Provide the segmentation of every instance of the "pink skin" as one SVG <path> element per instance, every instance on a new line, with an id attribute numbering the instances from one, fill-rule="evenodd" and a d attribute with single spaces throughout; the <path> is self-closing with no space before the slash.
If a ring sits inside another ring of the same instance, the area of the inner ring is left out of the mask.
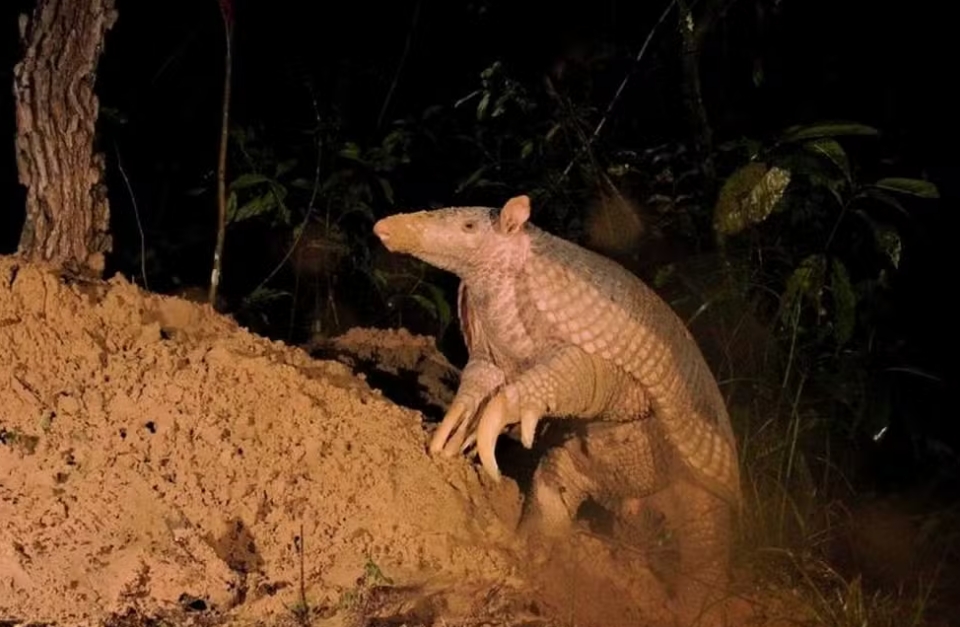
<path id="1" fill-rule="evenodd" d="M 467 208 L 447 210 L 448 214 L 438 220 L 436 212 L 420 212 L 390 216 L 377 222 L 373 230 L 388 250 L 413 255 L 432 265 L 455 273 L 466 283 L 481 277 L 487 279 L 492 265 L 507 272 L 523 263 L 524 246 L 515 245 L 530 215 L 530 199 L 525 195 L 510 199 L 495 218 L 487 208 Z M 520 423 L 523 444 L 529 448 L 533 443 L 536 425 L 543 414 L 525 407 L 522 411 L 515 390 L 499 386 L 490 391 L 492 395 L 477 416 L 477 408 L 484 399 L 454 400 L 430 442 L 430 453 L 449 456 L 466 450 L 475 443 L 483 468 L 492 479 L 499 480 L 500 474 L 495 456 L 495 447 L 498 436 L 510 425 Z"/>

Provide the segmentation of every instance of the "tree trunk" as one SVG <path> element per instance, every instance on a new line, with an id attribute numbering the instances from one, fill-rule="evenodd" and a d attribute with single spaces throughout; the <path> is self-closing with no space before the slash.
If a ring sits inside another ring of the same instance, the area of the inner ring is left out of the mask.
<path id="1" fill-rule="evenodd" d="M 104 269 L 105 254 L 111 250 L 108 201 L 103 181 L 104 157 L 94 151 L 95 126 L 98 113 L 98 100 L 94 92 L 96 65 L 102 50 L 105 35 L 117 18 L 113 0 L 38 0 L 32 16 L 21 15 L 20 28 L 25 57 L 14 69 L 17 126 L 16 153 L 20 182 L 27 187 L 26 218 L 19 245 L 19 254 L 30 260 L 50 262 L 65 269 L 98 277 Z"/>

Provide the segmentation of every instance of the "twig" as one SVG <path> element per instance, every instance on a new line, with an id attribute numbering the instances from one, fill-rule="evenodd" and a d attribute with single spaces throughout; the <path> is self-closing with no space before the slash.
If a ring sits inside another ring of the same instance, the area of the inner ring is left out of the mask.
<path id="1" fill-rule="evenodd" d="M 149 291 L 145 261 L 145 236 L 135 196 L 129 179 L 123 167 L 118 146 L 114 141 L 114 146 L 117 159 L 118 169 L 124 181 L 126 187 L 129 194 L 140 237 L 140 258 L 141 272 L 144 288 Z"/>
<path id="2" fill-rule="evenodd" d="M 567 177 L 574 164 L 592 145 L 604 127 L 635 69 L 644 55 L 654 35 L 678 0 L 671 0 L 662 13 L 656 23 L 650 31 L 634 60 L 634 67 L 626 74 L 606 109 L 603 116 L 587 142 L 581 148 L 568 164 L 561 175 L 561 180 Z"/>
<path id="3" fill-rule="evenodd" d="M 390 86 L 379 113 L 377 121 L 377 128 L 381 128 L 383 120 L 396 88 L 411 47 L 412 39 L 418 23 L 421 8 L 422 0 L 417 0 L 415 5 L 410 28 L 408 31 L 403 52 L 399 61 Z"/>
<path id="4" fill-rule="evenodd" d="M 317 103 L 315 96 L 311 89 L 311 100 L 317 124 L 317 153 L 314 182 L 310 200 L 308 204 L 308 209 L 300 225 L 296 238 L 282 259 L 268 275 L 261 282 L 253 291 L 253 293 L 261 289 L 271 280 L 287 261 L 297 247 L 302 237 L 308 222 L 315 210 L 315 202 L 320 186 L 319 182 L 321 170 L 321 161 L 323 144 L 320 135 L 320 126 L 321 120 Z"/>
<path id="5" fill-rule="evenodd" d="M 309 614 L 309 610 L 306 597 L 305 586 L 305 568 L 304 564 L 305 540 L 303 530 L 303 524 L 301 521 L 300 528 L 300 532 L 298 546 L 298 552 L 300 576 L 299 587 L 300 603 L 303 610 L 303 618 L 305 622 Z"/>
<path id="6" fill-rule="evenodd" d="M 217 233 L 208 299 L 211 306 L 215 306 L 217 293 L 222 271 L 222 258 L 225 240 L 226 220 L 226 204 L 225 177 L 229 122 L 229 108 L 231 89 L 233 21 L 231 0 L 220 0 L 219 4 L 225 29 L 225 67 L 220 140 L 217 177 L 218 222 Z"/>

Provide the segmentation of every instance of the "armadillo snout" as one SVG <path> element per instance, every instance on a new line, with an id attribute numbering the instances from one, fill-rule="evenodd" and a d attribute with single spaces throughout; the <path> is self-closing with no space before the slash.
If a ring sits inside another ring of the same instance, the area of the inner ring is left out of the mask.
<path id="1" fill-rule="evenodd" d="M 410 216 L 414 214 L 397 214 L 379 220 L 374 226 L 373 231 L 389 251 L 400 253 L 412 253 L 420 248 L 422 233 L 417 222 Z"/>
<path id="2" fill-rule="evenodd" d="M 398 238 L 398 226 L 395 221 L 389 217 L 380 220 L 375 224 L 373 230 L 375 234 L 381 241 L 388 250 L 393 251 L 397 250 L 398 239 L 402 239 L 402 236 Z"/>
<path id="3" fill-rule="evenodd" d="M 389 239 L 390 233 L 390 229 L 386 219 L 382 219 L 374 224 L 373 230 L 380 240 L 385 243 Z"/>

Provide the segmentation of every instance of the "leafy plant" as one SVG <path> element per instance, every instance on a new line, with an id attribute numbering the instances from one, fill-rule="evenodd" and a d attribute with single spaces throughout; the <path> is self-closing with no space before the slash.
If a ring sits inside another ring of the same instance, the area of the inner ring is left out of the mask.
<path id="1" fill-rule="evenodd" d="M 380 568 L 372 559 L 368 558 L 364 565 L 363 572 L 356 582 L 355 587 L 341 594 L 338 604 L 338 608 L 362 615 L 373 594 L 379 589 L 393 585 L 393 580 L 385 575 Z"/>
<path id="2" fill-rule="evenodd" d="M 870 177 L 855 161 L 841 143 L 842 138 L 878 136 L 876 129 L 856 123 L 829 123 L 789 128 L 768 145 L 746 140 L 725 146 L 726 151 L 745 153 L 748 159 L 727 178 L 714 209 L 714 229 L 729 255 L 749 254 L 764 289 L 776 293 L 777 320 L 790 354 L 786 372 L 834 375 L 849 358 L 858 358 L 864 368 L 880 349 L 877 320 L 859 314 L 867 303 L 874 311 L 891 293 L 890 275 L 898 271 L 904 245 L 900 230 L 912 220 L 906 199 L 926 200 L 938 198 L 937 188 L 927 181 L 903 177 Z"/>
<path id="3" fill-rule="evenodd" d="M 263 216 L 270 216 L 274 225 L 290 226 L 293 215 L 287 204 L 287 199 L 292 188 L 309 191 L 310 187 L 309 181 L 301 178 L 287 180 L 298 164 L 297 158 L 278 159 L 269 147 L 263 145 L 255 129 L 236 129 L 230 134 L 240 161 L 244 166 L 240 173 L 228 183 L 227 222 L 232 224 Z"/>

